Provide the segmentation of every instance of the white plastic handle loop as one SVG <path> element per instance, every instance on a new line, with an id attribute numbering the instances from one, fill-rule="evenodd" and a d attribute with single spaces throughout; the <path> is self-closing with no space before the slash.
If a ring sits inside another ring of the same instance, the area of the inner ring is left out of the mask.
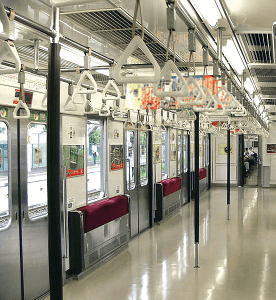
<path id="1" fill-rule="evenodd" d="M 197 80 L 193 77 L 190 77 L 186 80 L 188 85 L 188 90 L 190 85 L 194 85 L 198 93 L 196 99 L 194 100 L 189 101 L 180 103 L 180 107 L 182 104 L 183 106 L 192 105 L 205 105 L 206 103 L 206 96 L 203 90 L 202 91 L 202 87 L 198 84 Z"/>
<path id="2" fill-rule="evenodd" d="M 231 94 L 228 90 L 226 86 L 222 85 L 217 92 L 216 96 L 217 94 L 217 96 L 220 100 L 220 102 L 225 103 L 227 103 L 227 100 L 229 96 L 231 99 Z M 220 97 L 220 93 L 224 93 L 222 92 L 226 93 L 223 96 L 223 98 Z"/>
<path id="3" fill-rule="evenodd" d="M 46 91 L 43 97 L 41 102 L 41 106 L 44 108 L 47 108 L 47 91 Z"/>
<path id="4" fill-rule="evenodd" d="M 97 84 L 92 75 L 90 71 L 88 70 L 86 70 L 82 72 L 79 80 L 76 87 L 76 90 L 78 94 L 95 94 L 97 91 Z M 87 76 L 88 80 L 89 79 L 92 84 L 93 88 L 93 91 L 91 88 L 90 90 L 84 89 L 83 90 L 82 85 Z"/>
<path id="5" fill-rule="evenodd" d="M 108 116 L 110 115 L 110 111 L 108 107 L 105 103 L 102 103 L 102 105 L 99 112 L 99 116 Z"/>
<path id="6" fill-rule="evenodd" d="M 14 23 L 11 19 L 11 16 L 10 19 L 8 17 L 3 4 L 1 0 L 0 2 L 0 19 L 2 23 L 3 27 L 3 32 L 0 33 L 0 38 L 4 40 L 15 40 L 15 27 Z"/>
<path id="7" fill-rule="evenodd" d="M 73 96 L 71 96 L 69 95 L 66 102 L 64 106 L 64 110 L 67 111 L 75 111 L 77 110 L 77 106 L 73 101 Z"/>
<path id="8" fill-rule="evenodd" d="M 21 61 L 19 57 L 18 53 L 14 44 L 10 41 L 3 41 L 2 48 L 1 46 L 0 53 L 0 65 L 5 58 L 6 58 L 8 52 L 9 53 L 10 53 L 13 58 L 15 62 L 15 68 L 9 69 L 2 69 L 0 70 L 0 74 L 10 74 L 19 73 L 21 68 Z"/>
<path id="9" fill-rule="evenodd" d="M 29 119 L 30 117 L 30 111 L 26 103 L 21 100 L 18 100 L 18 102 L 13 112 L 13 118 L 16 119 Z M 18 116 L 17 113 L 20 108 L 24 108 L 27 114 L 23 116 Z"/>
<path id="10" fill-rule="evenodd" d="M 110 79 L 106 85 L 103 91 L 103 100 L 120 100 L 121 96 L 121 93 L 115 81 L 111 79 Z M 115 88 L 114 89 L 117 94 L 118 95 L 113 97 L 111 96 L 106 96 L 106 94 L 108 90 L 111 87 Z"/>
<path id="11" fill-rule="evenodd" d="M 114 79 L 119 83 L 155 83 L 159 81 L 160 77 L 160 67 L 144 42 L 139 36 L 135 36 L 131 41 L 125 50 L 122 54 L 117 64 L 115 65 L 114 70 Z M 153 65 L 154 72 L 154 76 L 121 76 L 120 74 L 122 66 L 126 63 L 127 59 L 137 48 L 140 48 Z"/>
<path id="12" fill-rule="evenodd" d="M 89 100 L 87 100 L 85 106 L 85 110 L 84 114 L 86 115 L 87 114 L 95 113 L 95 109 L 91 101 Z"/>
<path id="13" fill-rule="evenodd" d="M 207 103 L 208 104 L 204 107 L 201 107 L 193 106 L 193 110 L 197 112 L 213 112 L 217 111 L 218 107 L 218 105 L 217 98 L 212 96 L 208 88 L 207 87 L 203 87 L 203 91 L 207 94 L 205 98 Z"/>
<path id="14" fill-rule="evenodd" d="M 162 79 L 168 72 L 172 70 L 179 78 L 183 85 L 181 91 L 159 91 L 158 88 L 158 84 L 160 83 L 155 83 L 154 86 L 154 95 L 160 97 L 179 97 L 184 96 L 187 94 L 188 90 L 188 85 L 183 76 L 180 72 L 177 67 L 172 60 L 169 60 L 165 65 L 162 70 L 160 74 L 160 79 Z"/>

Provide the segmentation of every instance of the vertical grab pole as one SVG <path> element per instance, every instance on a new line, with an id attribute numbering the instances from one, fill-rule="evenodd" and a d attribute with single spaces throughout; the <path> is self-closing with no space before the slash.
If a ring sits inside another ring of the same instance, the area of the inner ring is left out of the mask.
<path id="1" fill-rule="evenodd" d="M 230 140 L 230 124 L 228 124 L 227 137 L 227 220 L 230 220 L 230 157 L 231 153 Z"/>
<path id="2" fill-rule="evenodd" d="M 194 214 L 194 219 L 195 239 L 195 268 L 199 268 L 199 112 L 195 112 L 196 118 L 196 119 L 194 123 L 194 135 L 195 155 L 195 195 Z"/>
<path id="3" fill-rule="evenodd" d="M 52 13 L 52 27 L 56 32 L 56 37 L 51 39 L 49 51 L 48 76 L 47 98 L 48 100 L 47 111 L 48 115 L 47 130 L 47 144 L 48 142 L 47 153 L 48 160 L 47 169 L 48 210 L 48 236 L 49 258 L 50 297 L 51 300 L 63 299 L 62 282 L 62 259 L 61 236 L 61 184 L 60 180 L 61 176 L 60 143 L 60 58 L 59 54 L 60 50 L 59 39 L 59 8 L 53 8 Z"/>
<path id="4" fill-rule="evenodd" d="M 208 133 L 208 139 L 209 151 L 208 155 L 209 159 L 207 160 L 209 160 L 208 171 L 208 189 L 211 189 L 211 167 L 212 159 L 211 144 L 211 135 L 212 134 Z"/>
<path id="5" fill-rule="evenodd" d="M 191 200 L 191 169 L 190 152 L 191 154 L 190 149 L 191 144 L 190 141 L 190 135 L 188 130 L 187 132 L 187 166 L 188 178 L 187 182 L 188 198 L 188 202 L 192 201 Z"/>

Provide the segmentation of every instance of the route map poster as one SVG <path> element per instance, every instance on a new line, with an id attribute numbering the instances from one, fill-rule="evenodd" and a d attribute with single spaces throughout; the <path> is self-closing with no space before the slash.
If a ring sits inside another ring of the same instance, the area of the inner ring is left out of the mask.
<path id="1" fill-rule="evenodd" d="M 111 171 L 122 169 L 123 169 L 124 165 L 123 160 L 124 156 L 123 155 L 123 145 L 110 145 L 110 161 Z"/>
<path id="2" fill-rule="evenodd" d="M 63 163 L 66 168 L 67 172 L 66 177 L 72 177 L 84 175 L 84 145 L 64 145 L 63 148 Z"/>

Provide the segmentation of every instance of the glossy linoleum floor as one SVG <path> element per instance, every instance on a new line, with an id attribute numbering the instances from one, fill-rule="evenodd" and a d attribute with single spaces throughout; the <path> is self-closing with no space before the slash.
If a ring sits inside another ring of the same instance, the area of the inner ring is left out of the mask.
<path id="1" fill-rule="evenodd" d="M 97 269 L 93 273 L 78 281 L 70 281 L 64 288 L 64 299 L 69 300 L 89 299 L 102 300 L 149 300 L 158 299 L 181 300 L 185 299 L 194 300 L 241 300 L 253 300 L 276 299 L 276 189 L 249 188 L 232 188 L 231 193 L 231 206 L 230 221 L 227 220 L 226 193 L 226 188 L 214 188 L 204 193 L 200 200 L 200 269 L 194 268 L 194 233 L 193 216 L 194 202 L 190 203 L 181 208 L 180 212 L 159 226 L 155 225 L 152 229 L 148 230 L 129 243 L 129 247 L 117 256 Z"/>

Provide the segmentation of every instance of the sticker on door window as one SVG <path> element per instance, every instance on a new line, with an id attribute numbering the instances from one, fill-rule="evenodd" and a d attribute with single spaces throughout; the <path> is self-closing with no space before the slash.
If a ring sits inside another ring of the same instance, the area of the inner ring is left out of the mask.
<path id="1" fill-rule="evenodd" d="M 123 145 L 111 145 L 110 148 L 110 163 L 111 169 L 112 171 L 116 170 L 123 169 L 124 166 L 123 161 Z"/>
<path id="2" fill-rule="evenodd" d="M 33 163 L 36 164 L 42 164 L 43 150 L 42 148 L 34 148 L 34 158 Z"/>
<path id="3" fill-rule="evenodd" d="M 64 144 L 63 149 L 63 163 L 66 168 L 67 172 L 66 177 L 72 177 L 84 175 L 84 145 L 77 145 L 65 146 Z"/>

